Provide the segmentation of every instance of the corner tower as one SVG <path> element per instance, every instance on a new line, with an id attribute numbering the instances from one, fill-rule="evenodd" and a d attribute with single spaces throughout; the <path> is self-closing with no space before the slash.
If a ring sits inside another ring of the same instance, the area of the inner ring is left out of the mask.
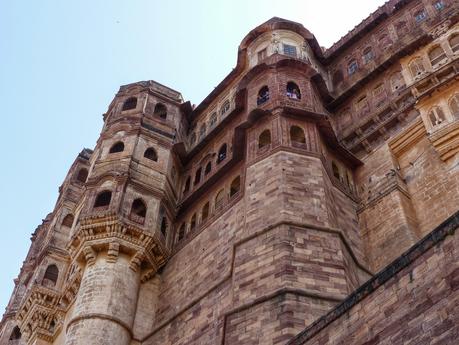
<path id="1" fill-rule="evenodd" d="M 154 276 L 159 268 L 167 261 L 171 247 L 171 237 L 170 224 L 175 215 L 177 166 L 170 151 L 176 138 L 181 136 L 183 127 L 181 111 L 182 98 L 180 94 L 155 82 L 149 81 L 122 86 L 104 116 L 105 124 L 93 154 L 85 192 L 79 207 L 78 219 L 68 247 L 72 259 L 82 270 L 82 278 L 72 315 L 66 326 L 66 345 L 87 344 L 92 343 L 126 345 L 130 343 L 136 310 L 138 295 L 141 284 Z"/>

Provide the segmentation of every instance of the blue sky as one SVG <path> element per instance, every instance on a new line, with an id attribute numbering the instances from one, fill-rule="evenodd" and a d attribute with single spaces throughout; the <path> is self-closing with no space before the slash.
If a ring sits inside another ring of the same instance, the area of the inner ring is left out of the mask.
<path id="1" fill-rule="evenodd" d="M 30 243 L 30 235 L 48 212 L 52 211 L 61 184 L 72 162 L 83 147 L 94 147 L 102 126 L 102 116 L 120 85 L 141 80 L 153 79 L 181 92 L 185 99 L 197 104 L 229 73 L 236 63 L 238 44 L 250 30 L 272 17 L 276 16 L 300 22 L 314 34 L 322 46 L 329 47 L 385 1 L 379 0 L 313 1 L 308 0 L 270 1 L 243 1 L 190 0 L 162 1 L 155 0 L 69 1 L 50 1 L 0 0 L 0 98 L 2 121 L 0 141 L 3 152 L 0 185 L 0 214 L 2 239 L 0 243 L 0 314 L 4 310 Z"/>

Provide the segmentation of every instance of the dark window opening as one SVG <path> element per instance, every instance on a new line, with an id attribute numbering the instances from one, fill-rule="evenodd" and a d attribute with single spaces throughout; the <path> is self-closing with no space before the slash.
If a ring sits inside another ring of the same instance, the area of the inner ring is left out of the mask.
<path id="1" fill-rule="evenodd" d="M 305 135 L 303 129 L 298 126 L 291 126 L 290 131 L 290 136 L 292 143 L 294 143 L 305 144 L 306 142 Z"/>
<path id="2" fill-rule="evenodd" d="M 332 162 L 332 169 L 333 175 L 336 179 L 340 180 L 340 172 L 338 167 L 335 162 Z"/>
<path id="3" fill-rule="evenodd" d="M 72 227 L 74 220 L 74 216 L 71 214 L 67 214 L 64 218 L 62 222 L 62 226 L 70 228 Z"/>
<path id="4" fill-rule="evenodd" d="M 212 169 L 211 165 L 211 161 L 210 163 L 209 161 L 205 168 L 205 175 L 209 174 L 211 171 L 211 167 Z"/>
<path id="5" fill-rule="evenodd" d="M 202 170 L 200 167 L 196 172 L 195 174 L 194 185 L 197 185 L 201 180 Z"/>
<path id="6" fill-rule="evenodd" d="M 196 214 L 193 214 L 193 215 L 190 222 L 190 231 L 191 231 L 195 230 L 196 226 Z"/>
<path id="7" fill-rule="evenodd" d="M 21 339 L 21 337 L 22 335 L 20 330 L 18 326 L 15 326 L 13 329 L 11 334 L 9 340 L 16 340 Z"/>
<path id="8" fill-rule="evenodd" d="M 224 190 L 225 189 L 221 189 L 217 194 L 215 200 L 215 209 L 219 209 L 223 206 L 225 197 Z"/>
<path id="9" fill-rule="evenodd" d="M 166 216 L 163 216 L 161 222 L 160 230 L 162 235 L 165 237 L 167 236 L 168 222 Z"/>
<path id="10" fill-rule="evenodd" d="M 287 97 L 293 99 L 301 99 L 301 93 L 299 87 L 293 82 L 288 82 L 287 84 L 286 93 Z"/>
<path id="11" fill-rule="evenodd" d="M 161 103 L 157 103 L 155 106 L 154 111 L 154 115 L 155 115 L 163 119 L 166 119 L 167 117 L 167 109 L 165 105 Z"/>
<path id="12" fill-rule="evenodd" d="M 267 86 L 263 86 L 259 91 L 258 93 L 257 100 L 257 105 L 260 105 L 268 101 L 269 99 L 269 89 Z"/>
<path id="13" fill-rule="evenodd" d="M 137 105 L 137 98 L 135 97 L 131 97 L 126 100 L 123 105 L 122 110 L 123 111 L 135 109 Z"/>
<path id="14" fill-rule="evenodd" d="M 94 206 L 95 207 L 106 207 L 110 205 L 112 193 L 109 191 L 105 191 L 100 193 L 99 193 L 95 201 Z"/>
<path id="15" fill-rule="evenodd" d="M 143 220 L 146 216 L 147 208 L 144 202 L 139 198 L 137 198 L 132 203 L 130 215 L 133 216 L 133 220 Z"/>
<path id="16" fill-rule="evenodd" d="M 116 153 L 123 152 L 124 150 L 124 143 L 122 142 L 117 142 L 111 147 L 109 153 Z"/>
<path id="17" fill-rule="evenodd" d="M 226 159 L 227 153 L 227 146 L 225 143 L 224 146 L 223 144 L 219 150 L 217 160 L 217 164 L 221 162 Z"/>
<path id="18" fill-rule="evenodd" d="M 445 6 L 443 1 L 441 0 L 440 1 L 436 1 L 434 4 L 434 8 L 438 11 L 441 11 L 444 7 Z"/>
<path id="19" fill-rule="evenodd" d="M 88 175 L 88 170 L 85 168 L 81 168 L 78 172 L 77 177 L 77 181 L 84 183 L 86 182 Z"/>
<path id="20" fill-rule="evenodd" d="M 267 129 L 266 128 L 259 136 L 258 141 L 258 145 L 259 149 L 269 146 L 271 143 L 271 134 L 269 130 Z"/>
<path id="21" fill-rule="evenodd" d="M 183 193 L 185 194 L 189 191 L 190 187 L 191 180 L 190 177 L 188 177 L 185 183 L 184 189 Z"/>
<path id="22" fill-rule="evenodd" d="M 144 157 L 150 160 L 157 162 L 158 158 L 157 154 L 154 148 L 150 147 L 144 153 Z"/>
<path id="23" fill-rule="evenodd" d="M 50 287 L 54 287 L 56 285 L 58 277 L 59 272 L 57 266 L 53 264 L 52 264 L 48 266 L 46 270 L 43 278 L 42 285 Z"/>
<path id="24" fill-rule="evenodd" d="M 209 214 L 209 208 L 210 206 L 208 201 L 203 207 L 202 212 L 202 214 L 201 217 L 203 223 L 208 218 Z"/>
<path id="25" fill-rule="evenodd" d="M 177 240 L 179 241 L 183 239 L 185 235 L 185 225 L 186 224 L 182 223 L 179 229 L 178 234 Z"/>
<path id="26" fill-rule="evenodd" d="M 240 190 L 240 185 L 241 181 L 240 180 L 240 176 L 238 176 L 231 182 L 230 189 L 230 197 L 232 197 L 237 194 Z"/>

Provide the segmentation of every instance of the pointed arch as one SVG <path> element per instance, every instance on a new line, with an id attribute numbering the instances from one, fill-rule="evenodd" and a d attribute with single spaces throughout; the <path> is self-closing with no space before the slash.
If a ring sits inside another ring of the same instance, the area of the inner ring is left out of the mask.
<path id="1" fill-rule="evenodd" d="M 265 147 L 268 147 L 271 143 L 271 133 L 269 129 L 264 129 L 266 130 L 262 131 L 258 138 L 258 148 L 261 149 Z"/>
<path id="2" fill-rule="evenodd" d="M 196 170 L 195 174 L 194 185 L 196 185 L 200 183 L 202 174 L 202 168 L 200 167 Z"/>
<path id="3" fill-rule="evenodd" d="M 141 198 L 137 198 L 132 202 L 130 214 L 130 219 L 138 223 L 142 224 L 144 223 L 147 211 L 147 208 L 145 203 Z"/>
<path id="4" fill-rule="evenodd" d="M 54 264 L 50 264 L 47 268 L 43 277 L 42 284 L 43 286 L 54 287 L 56 284 L 58 279 L 59 271 L 56 265 Z"/>
<path id="5" fill-rule="evenodd" d="M 237 194 L 240 190 L 241 185 L 240 187 L 241 181 L 240 176 L 236 176 L 238 177 L 234 178 L 230 185 L 230 198 Z"/>
<path id="6" fill-rule="evenodd" d="M 306 140 L 304 131 L 301 127 L 294 125 L 290 127 L 290 138 L 292 143 L 301 144 L 306 144 Z"/>
<path id="7" fill-rule="evenodd" d="M 206 221 L 209 215 L 210 203 L 208 202 L 206 202 L 202 209 L 201 216 L 201 218 L 202 222 Z"/>
<path id="8" fill-rule="evenodd" d="M 160 224 L 160 231 L 162 235 L 166 238 L 167 236 L 169 225 L 169 224 L 164 206 L 161 205 L 159 214 Z"/>
<path id="9" fill-rule="evenodd" d="M 111 191 L 101 191 L 97 196 L 95 200 L 94 207 L 94 208 L 103 207 L 107 207 L 109 206 L 111 201 L 112 193 Z"/>
<path id="10" fill-rule="evenodd" d="M 225 193 L 224 189 L 221 189 L 217 194 L 215 198 L 215 209 L 220 209 L 223 205 L 225 201 Z"/>
<path id="11" fill-rule="evenodd" d="M 268 86 L 264 85 L 266 86 L 261 87 L 258 93 L 257 100 L 257 105 L 260 105 L 265 103 L 269 100 L 270 96 L 269 90 Z"/>
<path id="12" fill-rule="evenodd" d="M 22 335 L 20 330 L 18 326 L 15 326 L 13 329 L 9 338 L 9 340 L 17 340 L 21 339 Z"/>
<path id="13" fill-rule="evenodd" d="M 146 149 L 144 153 L 144 157 L 150 160 L 157 162 L 158 160 L 158 156 L 156 150 L 152 147 L 150 147 Z"/>
<path id="14" fill-rule="evenodd" d="M 194 231 L 196 228 L 196 213 L 194 213 L 191 218 L 190 223 L 190 231 Z"/>
<path id="15" fill-rule="evenodd" d="M 166 119 L 167 117 L 167 108 L 165 105 L 161 103 L 157 103 L 155 106 L 154 111 L 154 115 L 159 117 L 163 119 Z"/>
<path id="16" fill-rule="evenodd" d="M 205 169 L 204 174 L 207 175 L 211 172 L 212 166 L 212 165 L 211 161 L 209 161 L 206 166 Z"/>
<path id="17" fill-rule="evenodd" d="M 78 181 L 82 183 L 85 183 L 87 179 L 88 175 L 88 170 L 85 168 L 80 168 L 77 174 L 76 179 Z"/>
<path id="18" fill-rule="evenodd" d="M 110 154 L 115 153 L 123 152 L 124 150 L 124 143 L 121 141 L 119 141 L 112 145 L 109 151 Z"/>
<path id="19" fill-rule="evenodd" d="M 177 242 L 181 241 L 184 238 L 185 234 L 185 230 L 186 226 L 183 222 L 179 228 L 177 238 Z"/>
<path id="20" fill-rule="evenodd" d="M 69 213 L 64 218 L 61 224 L 64 227 L 71 228 L 73 224 L 74 220 L 74 218 L 73 214 Z"/>
<path id="21" fill-rule="evenodd" d="M 300 89 L 296 83 L 291 81 L 290 80 L 287 84 L 286 90 L 286 94 L 288 98 L 293 99 L 301 99 L 301 94 Z"/>
<path id="22" fill-rule="evenodd" d="M 186 180 L 183 192 L 183 194 L 185 194 L 190 190 L 191 178 L 189 175 Z"/>

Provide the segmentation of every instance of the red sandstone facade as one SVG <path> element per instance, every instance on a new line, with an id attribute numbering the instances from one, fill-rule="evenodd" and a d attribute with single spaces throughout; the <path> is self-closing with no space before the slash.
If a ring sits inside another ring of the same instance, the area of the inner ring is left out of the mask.
<path id="1" fill-rule="evenodd" d="M 459 2 L 451 0 L 390 0 L 329 49 L 322 50 L 312 34 L 300 24 L 275 17 L 251 31 L 240 43 L 236 68 L 194 109 L 178 92 L 152 81 L 123 85 L 106 111 L 102 133 L 94 149 L 80 152 L 62 186 L 55 208 L 33 234 L 32 244 L 0 326 L 0 344 L 146 344 L 455 344 L 459 330 L 458 302 L 459 274 L 457 234 L 459 199 Z"/>

